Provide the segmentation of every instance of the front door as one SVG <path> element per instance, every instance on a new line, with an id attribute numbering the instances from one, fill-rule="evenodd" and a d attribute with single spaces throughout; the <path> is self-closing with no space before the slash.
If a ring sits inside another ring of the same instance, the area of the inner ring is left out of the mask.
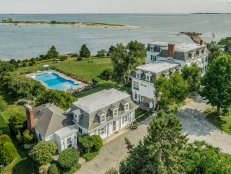
<path id="1" fill-rule="evenodd" d="M 116 121 L 114 121 L 113 124 L 113 131 L 116 131 Z"/>

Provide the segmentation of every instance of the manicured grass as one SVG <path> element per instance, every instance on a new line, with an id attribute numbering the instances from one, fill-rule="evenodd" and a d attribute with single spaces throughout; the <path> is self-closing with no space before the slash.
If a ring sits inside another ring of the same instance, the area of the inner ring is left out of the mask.
<path id="1" fill-rule="evenodd" d="M 215 110 L 208 110 L 206 113 L 206 118 L 217 127 L 227 133 L 231 135 L 231 115 L 223 115 L 219 116 L 217 115 Z"/>
<path id="2" fill-rule="evenodd" d="M 17 100 L 15 98 L 8 94 L 7 93 L 6 91 L 0 88 L 0 96 L 2 96 L 7 103 L 8 105 L 7 109 L 3 112 L 1 114 L 3 118 L 4 118 L 7 123 L 9 118 L 12 114 L 19 112 L 20 113 L 21 113 L 25 114 L 25 110 L 23 106 L 22 105 L 18 105 L 17 102 Z"/>

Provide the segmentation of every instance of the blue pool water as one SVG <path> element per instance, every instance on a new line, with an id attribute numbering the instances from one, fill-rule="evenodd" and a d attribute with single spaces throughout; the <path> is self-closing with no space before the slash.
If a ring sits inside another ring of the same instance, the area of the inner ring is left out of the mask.
<path id="1" fill-rule="evenodd" d="M 37 80 L 42 82 L 46 84 L 48 88 L 59 90 L 69 90 L 78 85 L 78 83 L 73 82 L 75 81 L 69 80 L 68 80 L 62 77 L 58 74 L 53 72 L 47 72 L 49 73 L 37 74 L 34 78 Z"/>

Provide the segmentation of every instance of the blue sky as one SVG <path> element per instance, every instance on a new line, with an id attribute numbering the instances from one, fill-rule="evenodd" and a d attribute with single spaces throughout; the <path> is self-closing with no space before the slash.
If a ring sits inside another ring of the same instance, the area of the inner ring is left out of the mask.
<path id="1" fill-rule="evenodd" d="M 231 0 L 0 0 L 0 13 L 180 13 L 203 12 L 231 12 Z"/>

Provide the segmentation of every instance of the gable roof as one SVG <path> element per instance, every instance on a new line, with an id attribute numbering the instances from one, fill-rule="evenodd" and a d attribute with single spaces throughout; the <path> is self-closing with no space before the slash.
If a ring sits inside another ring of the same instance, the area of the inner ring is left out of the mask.
<path id="1" fill-rule="evenodd" d="M 128 97 L 130 97 L 130 95 L 124 92 L 119 91 L 113 88 L 108 90 L 103 90 L 99 92 L 95 93 L 79 99 L 78 101 L 73 103 L 73 105 L 74 105 L 88 113 L 94 112 L 111 105 Z"/>
<path id="2" fill-rule="evenodd" d="M 72 125 L 72 120 L 71 116 L 67 116 L 63 114 L 64 112 L 63 110 L 56 106 L 52 104 L 48 103 L 49 104 L 44 104 L 34 108 L 33 110 L 35 117 L 35 128 L 39 131 L 42 136 L 46 137 L 53 134 L 58 130 L 62 129 L 64 127 Z"/>

